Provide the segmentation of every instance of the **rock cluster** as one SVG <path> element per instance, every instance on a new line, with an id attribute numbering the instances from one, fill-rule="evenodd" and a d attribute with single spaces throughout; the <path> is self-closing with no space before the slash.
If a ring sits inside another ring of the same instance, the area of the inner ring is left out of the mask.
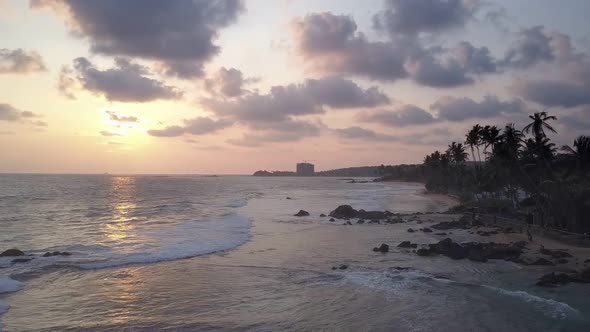
<path id="1" fill-rule="evenodd" d="M 485 262 L 489 259 L 496 259 L 513 260 L 518 259 L 521 254 L 524 247 L 524 243 L 519 243 L 504 244 L 489 242 L 491 243 L 480 243 L 472 242 L 460 244 L 455 242 L 451 238 L 447 238 L 435 244 L 431 244 L 426 248 L 418 249 L 416 253 L 420 256 L 443 255 L 455 260 L 464 259 L 480 262 Z"/>
<path id="2" fill-rule="evenodd" d="M 581 272 L 573 274 L 559 273 L 552 272 L 544 275 L 540 278 L 536 284 L 537 286 L 546 287 L 554 287 L 571 283 L 590 283 L 590 268 L 589 268 Z"/>
<path id="3" fill-rule="evenodd" d="M 294 216 L 299 217 L 308 216 L 310 215 L 309 212 L 308 212 L 304 210 L 300 210 L 299 212 L 294 215 Z"/>
<path id="4" fill-rule="evenodd" d="M 0 252 L 0 257 L 11 257 L 24 256 L 25 254 L 25 253 L 18 249 L 8 249 L 1 253 Z"/>
<path id="5" fill-rule="evenodd" d="M 340 205 L 334 210 L 329 213 L 329 216 L 339 219 L 349 219 L 354 218 L 376 220 L 387 219 L 395 214 L 388 211 L 366 211 L 362 209 L 358 210 L 354 209 L 349 205 Z"/>
<path id="6" fill-rule="evenodd" d="M 386 244 L 382 244 L 378 247 L 373 248 L 373 251 L 376 252 L 386 253 L 389 252 L 389 245 Z"/>

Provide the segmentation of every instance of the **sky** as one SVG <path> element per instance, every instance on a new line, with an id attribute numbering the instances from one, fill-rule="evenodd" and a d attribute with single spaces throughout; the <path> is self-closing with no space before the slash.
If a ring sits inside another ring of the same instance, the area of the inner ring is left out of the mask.
<path id="1" fill-rule="evenodd" d="M 317 170 L 381 164 L 421 163 L 425 155 L 435 150 L 444 150 L 452 141 L 463 142 L 466 131 L 476 123 L 503 126 L 509 122 L 523 128 L 530 113 L 545 110 L 559 118 L 555 124 L 558 134 L 550 137 L 560 146 L 590 131 L 590 22 L 585 15 L 590 12 L 590 0 L 377 0 L 355 1 L 333 0 L 177 0 L 169 1 L 147 0 L 0 0 L 0 173 L 223 174 L 249 174 L 257 170 L 293 170 L 298 161 L 314 162 Z"/>

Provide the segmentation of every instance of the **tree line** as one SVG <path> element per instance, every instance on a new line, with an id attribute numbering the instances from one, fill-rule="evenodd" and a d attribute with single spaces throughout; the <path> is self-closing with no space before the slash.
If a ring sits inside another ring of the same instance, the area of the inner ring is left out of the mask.
<path id="1" fill-rule="evenodd" d="M 452 142 L 444 152 L 435 151 L 425 157 L 422 165 L 379 166 L 379 172 L 384 180 L 423 181 L 428 191 L 453 194 L 459 196 L 465 202 L 502 211 L 516 213 L 527 213 L 530 222 L 543 226 L 577 232 L 590 232 L 590 136 L 583 135 L 576 138 L 571 146 L 567 145 L 559 148 L 551 141 L 549 135 L 557 133 L 553 125 L 557 118 L 545 112 L 537 112 L 529 116 L 530 123 L 520 130 L 513 124 L 507 124 L 502 128 L 492 125 L 475 125 L 466 133 L 464 142 Z"/>

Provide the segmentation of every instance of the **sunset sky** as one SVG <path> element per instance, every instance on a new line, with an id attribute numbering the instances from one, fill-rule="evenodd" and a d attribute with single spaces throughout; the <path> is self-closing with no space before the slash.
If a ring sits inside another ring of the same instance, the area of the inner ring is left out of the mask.
<path id="1" fill-rule="evenodd" d="M 111 0 L 93 1 L 73 0 L 0 0 L 0 172 L 67 173 L 104 173 L 248 174 L 260 169 L 293 171 L 296 161 L 312 161 L 319 170 L 353 166 L 422 162 L 424 155 L 436 149 L 444 150 L 451 141 L 463 142 L 466 131 L 475 123 L 503 125 L 512 121 L 522 128 L 531 112 L 546 109 L 558 118 L 558 135 L 551 136 L 561 147 L 590 128 L 590 0 L 391 0 L 387 1 L 299 0 L 204 1 Z"/>

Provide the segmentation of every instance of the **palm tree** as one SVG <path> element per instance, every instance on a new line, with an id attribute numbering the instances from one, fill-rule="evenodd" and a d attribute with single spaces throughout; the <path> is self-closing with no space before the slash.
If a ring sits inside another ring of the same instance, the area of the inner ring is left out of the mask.
<path id="1" fill-rule="evenodd" d="M 518 152 L 521 147 L 522 141 L 524 136 L 521 131 L 515 128 L 514 123 L 510 123 L 505 126 L 502 133 L 499 138 L 502 143 L 504 144 L 505 148 L 509 153 L 511 158 L 516 159 L 518 158 Z"/>
<path id="2" fill-rule="evenodd" d="M 468 155 L 465 151 L 465 146 L 461 143 L 452 142 L 448 147 L 446 153 L 450 158 L 453 163 L 458 164 L 462 163 L 466 161 L 468 157 Z"/>
<path id="3" fill-rule="evenodd" d="M 576 162 L 578 171 L 584 172 L 590 169 L 590 136 L 581 135 L 574 140 L 573 148 L 567 145 L 563 146 L 562 149 L 564 151 L 574 158 Z"/>
<path id="4" fill-rule="evenodd" d="M 540 112 L 535 112 L 533 115 L 529 115 L 529 118 L 533 121 L 523 128 L 523 132 L 527 133 L 531 132 L 539 141 L 541 137 L 546 137 L 545 131 L 543 130 L 547 129 L 556 134 L 556 130 L 550 125 L 548 123 L 549 120 L 557 120 L 556 116 L 550 116 L 544 111 Z"/>
<path id="5" fill-rule="evenodd" d="M 478 152 L 478 157 L 479 155 L 479 145 L 481 144 L 480 135 L 482 128 L 479 124 L 477 124 L 467 133 L 465 143 L 466 145 L 470 146 L 472 156 L 472 160 L 475 161 L 474 148 L 475 147 L 476 148 Z M 481 161 L 481 158 L 479 158 L 479 161 Z"/>
<path id="6" fill-rule="evenodd" d="M 493 126 L 485 125 L 480 132 L 480 139 L 482 143 L 483 141 L 484 147 L 484 155 L 487 155 L 487 151 L 488 147 L 492 146 L 498 142 L 500 131 L 496 126 Z"/>

